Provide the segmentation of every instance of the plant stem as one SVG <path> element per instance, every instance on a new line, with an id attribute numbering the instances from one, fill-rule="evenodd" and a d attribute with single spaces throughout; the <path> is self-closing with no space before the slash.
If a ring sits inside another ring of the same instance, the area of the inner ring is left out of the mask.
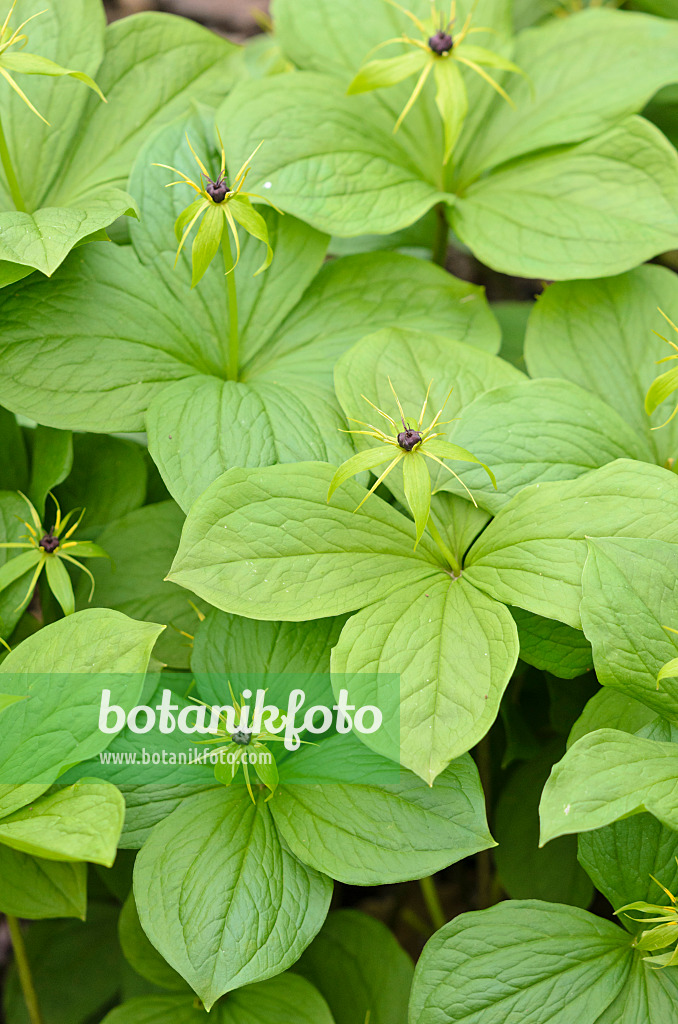
<path id="1" fill-rule="evenodd" d="M 436 931 L 444 926 L 446 919 L 435 884 L 433 876 L 428 876 L 418 880 L 424 901 L 426 905 L 428 913 Z"/>
<path id="2" fill-rule="evenodd" d="M 433 249 L 433 262 L 445 268 L 447 254 L 449 227 L 444 204 L 441 203 L 436 206 L 436 215 L 437 219 L 436 232 Z"/>
<path id="3" fill-rule="evenodd" d="M 222 249 L 226 274 L 228 301 L 229 326 L 228 361 L 227 375 L 229 380 L 238 381 L 239 357 L 238 310 L 236 285 L 232 249 L 227 226 L 225 224 L 222 237 Z"/>
<path id="4" fill-rule="evenodd" d="M 462 570 L 461 566 L 450 549 L 446 544 L 435 526 L 431 514 L 429 517 L 427 525 L 432 538 L 456 575 L 460 574 Z"/>
<path id="5" fill-rule="evenodd" d="M 8 185 L 16 210 L 26 212 L 26 207 L 14 169 L 12 162 L 3 128 L 1 118 L 0 120 L 0 161 L 3 167 Z"/>
<path id="6" fill-rule="evenodd" d="M 477 861 L 478 909 L 485 909 L 493 904 L 493 886 L 492 855 L 490 850 L 483 850 L 476 855 Z M 485 798 L 488 815 L 491 803 L 491 755 L 489 733 L 475 746 L 475 757 Z"/>
<path id="7" fill-rule="evenodd" d="M 15 961 L 26 1007 L 31 1024 L 43 1024 L 43 1019 L 39 1007 L 23 936 L 18 918 L 8 915 L 6 917 L 14 951 Z"/>

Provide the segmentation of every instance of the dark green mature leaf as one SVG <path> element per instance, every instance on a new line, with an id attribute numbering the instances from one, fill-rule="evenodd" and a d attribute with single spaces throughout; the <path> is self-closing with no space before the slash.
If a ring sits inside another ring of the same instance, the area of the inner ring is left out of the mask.
<path id="1" fill-rule="evenodd" d="M 26 490 L 28 486 L 28 462 L 26 448 L 23 433 L 14 415 L 5 409 L 0 408 L 0 443 L 3 453 L 3 465 L 0 471 L 0 489 L 9 491 Z"/>
<path id="2" fill-rule="evenodd" d="M 407 1024 L 407 1007 L 413 974 L 413 963 L 388 928 L 378 920 L 354 910 L 340 910 L 331 913 L 314 941 L 294 967 L 295 973 L 299 973 L 315 985 L 327 1001 L 336 1024 L 363 1024 L 368 1014 L 370 1024 Z"/>
<path id="3" fill-rule="evenodd" d="M 494 827 L 498 844 L 494 854 L 501 883 L 510 897 L 516 899 L 539 899 L 587 908 L 593 896 L 593 888 L 589 879 L 577 861 L 577 840 L 569 836 L 560 838 L 539 850 L 539 799 L 553 762 L 553 757 L 543 754 L 517 767 L 500 793 L 495 810 Z"/>
<path id="4" fill-rule="evenodd" d="M 118 922 L 118 937 L 125 958 L 138 974 L 160 988 L 175 992 L 190 992 L 190 986 L 163 958 L 151 943 L 141 926 L 133 893 L 130 891 L 123 905 Z"/>
<path id="5" fill-rule="evenodd" d="M 438 931 L 427 944 L 416 968 L 410 1007 L 410 1024 L 431 1024 L 459 1022 L 466 1024 L 502 1024 L 512 1017 L 524 1024 L 573 1024 L 597 1024 L 606 1008 L 613 1002 L 627 981 L 632 959 L 630 936 L 619 927 L 576 908 L 536 901 L 509 901 L 483 911 L 461 915 Z"/>
<path id="6" fill-rule="evenodd" d="M 86 1024 L 94 1018 L 98 1020 L 117 995 L 121 985 L 121 957 L 115 938 L 116 908 L 112 905 L 91 901 L 86 922 L 54 922 L 32 925 L 26 935 L 26 946 L 40 1007 L 48 1024 Z M 8 1024 L 30 1024 L 16 971 L 12 970 L 8 978 L 4 1006 Z"/>
<path id="7" fill-rule="evenodd" d="M 316 869 L 348 884 L 373 885 L 421 877 L 494 844 L 486 824 L 484 798 L 475 766 L 467 754 L 452 764 L 429 786 L 409 772 L 402 772 L 398 783 L 379 784 L 375 782 L 313 785 L 305 781 L 298 785 L 282 784 L 271 803 L 271 811 L 282 836 L 296 856 Z M 323 765 L 327 745 L 334 746 L 338 758 L 347 757 L 345 737 L 333 737 L 317 747 L 306 747 L 294 755 L 294 770 L 308 772 L 309 782 L 313 778 L 315 762 Z M 374 777 L 376 755 L 358 750 L 354 756 L 363 759 L 366 780 Z"/>
<path id="8" fill-rule="evenodd" d="M 551 619 L 547 619 L 515 607 L 511 611 L 517 626 L 520 646 L 520 658 L 530 665 L 563 679 L 572 679 L 593 669 L 593 657 L 590 643 L 581 631 Z"/>
<path id="9" fill-rule="evenodd" d="M 669 677 L 657 684 L 657 675 L 663 666 L 678 655 L 678 645 L 674 639 L 675 635 L 664 628 L 678 621 L 678 603 L 675 592 L 675 582 L 678 571 L 678 548 L 673 544 L 647 538 L 642 540 L 617 538 L 589 541 L 589 552 L 582 579 L 583 594 L 581 614 L 584 631 L 592 644 L 597 676 L 600 682 L 639 700 L 674 723 L 678 722 L 678 681 Z"/>
<path id="10" fill-rule="evenodd" d="M 289 973 L 256 984 L 244 986 L 213 1006 L 210 1019 L 217 1024 L 334 1024 L 333 1018 L 323 998 L 305 978 Z M 169 1024 L 204 1024 L 205 1016 L 204 1009 L 196 1007 L 194 999 L 178 996 L 147 996 L 129 1000 L 106 1016 L 101 1024 Z"/>
<path id="11" fill-rule="evenodd" d="M 116 611 L 102 609 L 76 613 L 46 627 L 20 644 L 0 665 L 0 675 L 3 691 L 29 697 L 5 709 L 2 716 L 2 735 L 0 739 L 0 769 L 5 782 L 1 811 L 6 814 L 24 805 L 54 782 L 63 768 L 95 755 L 106 747 L 109 737 L 99 731 L 98 719 L 103 673 L 110 673 L 113 701 L 128 709 L 136 704 L 141 693 L 143 677 L 153 645 L 162 628 L 156 624 L 136 622 Z M 16 785 L 18 780 L 35 785 L 27 786 Z"/>
<path id="12" fill-rule="evenodd" d="M 595 831 L 581 833 L 578 838 L 580 862 L 596 886 L 615 908 L 640 900 L 663 904 L 669 901 L 649 876 L 653 876 L 674 893 L 678 887 L 678 867 L 675 856 L 678 845 L 678 835 L 647 813 L 620 820 Z M 620 921 L 633 931 L 639 930 L 627 915 L 620 915 Z"/>
<path id="13" fill-rule="evenodd" d="M 144 448 L 135 442 L 98 434 L 75 434 L 73 438 L 73 467 L 67 479 L 57 487 L 55 492 L 64 510 L 78 507 L 86 509 L 84 526 L 88 529 L 102 525 L 119 518 L 143 504 L 146 495 L 147 471 Z"/>
<path id="14" fill-rule="evenodd" d="M 343 613 L 390 594 L 407 584 L 442 575 L 432 543 L 425 537 L 414 552 L 414 524 L 374 495 L 357 512 L 353 511 L 366 492 L 351 481 L 335 494 L 330 505 L 325 498 L 334 469 L 322 463 L 303 463 L 292 466 L 280 465 L 258 470 L 229 470 L 196 501 L 187 519 L 182 538 L 169 578 L 195 592 L 218 608 L 251 617 L 292 621 Z"/>
<path id="15" fill-rule="evenodd" d="M 190 657 L 190 640 L 181 632 L 193 634 L 200 620 L 187 592 L 165 580 L 180 538 L 184 515 L 174 502 L 168 501 L 145 506 L 132 512 L 106 527 L 98 536 L 98 544 L 110 555 L 110 561 L 102 559 L 89 564 L 96 584 L 92 603 L 97 606 L 113 608 L 135 619 L 162 623 L 167 626 L 154 649 L 155 657 L 170 667 L 187 669 Z M 90 583 L 83 577 L 78 593 L 78 603 L 83 607 L 89 595 Z"/>
<path id="16" fill-rule="evenodd" d="M 48 493 L 65 479 L 71 471 L 73 460 L 73 447 L 72 436 L 69 431 L 56 430 L 49 427 L 38 426 L 33 433 L 29 435 L 31 448 L 31 470 L 28 495 L 41 518 L 45 511 L 45 503 Z"/>
<path id="17" fill-rule="evenodd" d="M 302 623 L 286 622 L 270 622 L 246 619 L 212 609 L 197 629 L 191 657 L 191 668 L 194 673 L 206 674 L 211 673 L 330 673 L 330 652 L 337 640 L 344 622 L 344 618 L 322 619 Z M 201 680 L 201 690 L 209 682 Z"/>
<path id="18" fill-rule="evenodd" d="M 87 869 L 85 864 L 50 860 L 34 857 L 12 849 L 0 843 L 0 912 L 32 920 L 45 918 L 74 917 L 85 918 L 87 906 Z"/>
<path id="19" fill-rule="evenodd" d="M 556 283 L 547 288 L 535 306 L 529 321 L 524 354 L 532 377 L 559 377 L 567 379 L 596 394 L 616 410 L 629 426 L 648 440 L 660 465 L 669 456 L 674 456 L 678 437 L 678 419 L 661 431 L 652 431 L 650 426 L 662 423 L 672 409 L 662 407 L 650 421 L 644 409 L 644 397 L 657 372 L 655 361 L 669 354 L 671 350 L 653 331 L 664 333 L 665 322 L 658 311 L 658 306 L 674 319 L 678 319 L 678 285 L 674 274 L 660 266 L 644 266 L 617 277 L 599 280 Z"/>
<path id="20" fill-rule="evenodd" d="M 560 835 L 597 829 L 618 819 L 647 810 L 669 828 L 678 830 L 678 745 L 646 739 L 613 729 L 604 728 L 587 734 L 571 746 L 563 758 L 554 768 L 543 792 L 540 808 L 542 844 Z"/>
<path id="21" fill-rule="evenodd" d="M 639 435 L 605 402 L 566 381 L 554 380 L 535 380 L 497 387 L 485 392 L 463 408 L 459 422 L 451 428 L 450 437 L 454 443 L 470 449 L 479 459 L 492 467 L 497 481 L 496 491 L 484 472 L 476 467 L 460 464 L 454 468 L 481 506 L 495 514 L 520 490 L 533 483 L 576 478 L 621 457 L 654 462 L 654 452 L 648 441 Z M 439 479 L 439 487 L 464 495 L 462 487 L 449 473 Z"/>
<path id="22" fill-rule="evenodd" d="M 469 750 L 487 733 L 498 712 L 500 700 L 514 670 L 518 655 L 517 629 L 508 609 L 469 584 L 465 578 L 451 580 L 449 574 L 401 584 L 399 589 L 354 615 L 344 627 L 332 655 L 332 672 L 346 674 L 350 699 L 355 705 L 378 703 L 379 672 L 400 674 L 400 716 L 363 741 L 388 756 L 389 750 L 399 749 L 401 763 L 430 784 L 449 762 Z"/>
<path id="23" fill-rule="evenodd" d="M 576 628 L 580 627 L 581 576 L 587 552 L 585 537 L 614 536 L 652 537 L 667 541 L 678 539 L 678 481 L 674 475 L 656 466 L 624 460 L 619 460 L 573 481 L 532 485 L 520 493 L 506 505 L 473 546 L 467 559 L 466 578 L 497 599 L 547 617 L 557 619 Z"/>
<path id="24" fill-rule="evenodd" d="M 332 889 L 330 880 L 303 865 L 281 844 L 269 807 L 260 797 L 255 805 L 242 787 L 231 790 L 223 787 L 194 796 L 157 826 L 136 860 L 134 890 L 141 923 L 148 936 L 170 965 L 183 976 L 210 1010 L 219 997 L 232 989 L 276 975 L 294 962 L 319 929 L 326 914 Z"/>
<path id="25" fill-rule="evenodd" d="M 589 140 L 547 155 L 537 154 L 503 166 L 468 187 L 454 206 L 451 219 L 455 232 L 482 262 L 501 272 L 554 279 L 589 278 L 620 273 L 678 243 L 678 155 L 662 134 L 649 122 L 633 117 Z"/>

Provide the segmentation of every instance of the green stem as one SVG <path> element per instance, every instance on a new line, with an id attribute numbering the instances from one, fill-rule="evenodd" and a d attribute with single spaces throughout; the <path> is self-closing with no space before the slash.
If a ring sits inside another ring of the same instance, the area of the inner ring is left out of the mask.
<path id="1" fill-rule="evenodd" d="M 446 919 L 435 884 L 433 876 L 428 876 L 418 880 L 424 901 L 426 905 L 428 913 L 436 931 L 443 927 L 446 923 Z"/>
<path id="2" fill-rule="evenodd" d="M 16 966 L 29 1018 L 31 1024 L 43 1024 L 43 1019 L 39 1007 L 37 996 L 34 985 L 21 927 L 17 918 L 7 914 L 7 920 L 13 947 Z"/>
<path id="3" fill-rule="evenodd" d="M 232 249 L 227 226 L 225 224 L 222 237 L 222 248 L 226 273 L 228 301 L 229 324 L 228 363 L 228 380 L 238 381 L 239 355 L 238 310 L 236 282 Z"/>
<path id="4" fill-rule="evenodd" d="M 432 538 L 456 575 L 460 574 L 462 570 L 461 566 L 450 549 L 444 541 L 434 524 L 432 516 L 430 514 L 427 525 Z"/>
<path id="5" fill-rule="evenodd" d="M 449 227 L 446 214 L 445 205 L 441 203 L 436 208 L 436 218 L 437 216 L 436 231 L 432 255 L 433 262 L 445 268 L 447 254 Z"/>
<path id="6" fill-rule="evenodd" d="M 24 212 L 27 210 L 14 169 L 3 128 L 1 118 L 0 120 L 0 161 L 3 167 L 8 185 L 16 210 Z"/>
<path id="7" fill-rule="evenodd" d="M 483 850 L 476 855 L 477 861 L 478 909 L 485 909 L 493 904 L 493 858 L 490 850 Z M 489 733 L 475 747 L 475 758 L 485 798 L 488 816 L 491 804 L 491 784 L 492 780 L 491 769 L 491 753 Z"/>

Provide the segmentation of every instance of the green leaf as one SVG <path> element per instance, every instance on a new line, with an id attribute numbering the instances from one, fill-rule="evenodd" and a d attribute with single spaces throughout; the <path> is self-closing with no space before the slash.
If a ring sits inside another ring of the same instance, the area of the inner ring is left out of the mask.
<path id="1" fill-rule="evenodd" d="M 218 251 L 226 225 L 223 209 L 212 204 L 207 207 L 203 216 L 192 245 L 192 258 L 193 268 L 191 285 L 192 289 L 199 283 Z"/>
<path id="2" fill-rule="evenodd" d="M 513 772 L 499 794 L 495 811 L 494 824 L 498 845 L 494 853 L 499 878 L 503 887 L 512 899 L 538 899 L 586 908 L 592 900 L 593 888 L 589 879 L 577 861 L 577 839 L 569 836 L 559 838 L 544 848 L 539 850 L 539 800 L 554 759 L 545 752 L 536 758 L 518 766 Z"/>
<path id="3" fill-rule="evenodd" d="M 462 410 L 460 419 L 450 432 L 455 443 L 471 449 L 478 460 L 490 465 L 497 477 L 497 490 L 493 488 L 485 473 L 478 469 L 462 466 L 454 467 L 478 502 L 495 514 L 521 489 L 537 482 L 572 479 L 619 458 L 630 458 L 654 463 L 654 452 L 649 442 L 630 428 L 622 417 L 597 397 L 565 380 L 534 380 L 497 387 L 479 396 Z M 464 495 L 463 488 L 449 473 L 438 484 L 442 488 Z"/>
<path id="4" fill-rule="evenodd" d="M 184 528 L 181 543 L 168 578 L 193 591 L 218 608 L 251 617 L 293 621 L 339 614 L 395 592 L 406 584 L 433 578 L 441 572 L 432 543 L 425 537 L 414 553 L 414 527 L 410 521 L 373 494 L 357 512 L 353 511 L 366 493 L 359 485 L 348 481 L 327 504 L 326 497 L 333 467 L 318 463 L 302 463 L 291 466 L 280 465 L 258 470 L 231 470 L 220 478 L 193 504 Z"/>
<path id="5" fill-rule="evenodd" d="M 498 600 L 580 628 L 581 576 L 587 552 L 586 538 L 613 536 L 649 537 L 669 541 L 677 538 L 676 519 L 678 500 L 678 481 L 674 475 L 656 466 L 625 460 L 619 460 L 572 481 L 532 485 L 521 492 L 506 505 L 472 547 L 466 562 L 465 578 Z"/>
<path id="6" fill-rule="evenodd" d="M 468 110 L 468 97 L 465 82 L 457 61 L 453 59 L 444 61 L 436 60 L 434 64 L 434 71 L 436 86 L 436 102 L 444 126 L 445 142 L 444 163 L 448 162 L 463 127 Z"/>
<path id="7" fill-rule="evenodd" d="M 349 479 L 367 470 L 375 469 L 400 457 L 399 449 L 391 445 L 383 444 L 368 448 L 351 457 L 337 469 L 330 483 L 327 500 L 330 501 L 336 489 Z M 430 478 L 427 471 L 428 487 L 428 498 L 430 504 Z"/>
<path id="8" fill-rule="evenodd" d="M 151 649 L 162 627 L 148 623 L 136 622 L 113 610 L 91 610 L 74 614 L 49 625 L 24 641 L 7 656 L 0 666 L 0 685 L 4 692 L 29 697 L 3 711 L 0 741 L 0 772 L 4 781 L 11 783 L 0 790 L 0 813 L 7 814 L 33 800 L 56 779 L 63 768 L 93 756 L 106 747 L 109 738 L 99 731 L 98 720 L 103 674 L 108 672 L 113 701 L 128 710 L 138 702 Z M 18 778 L 33 786 L 16 785 Z M 69 676 L 68 687 L 64 687 L 65 674 Z"/>
<path id="9" fill-rule="evenodd" d="M 207 677 L 200 680 L 201 689 L 210 683 L 208 674 L 221 675 L 225 672 L 234 674 L 315 673 L 330 674 L 330 652 L 336 642 L 343 624 L 343 618 L 313 620 L 305 622 L 270 622 L 248 619 L 211 609 L 196 631 L 191 660 L 191 670 Z"/>
<path id="10" fill-rule="evenodd" d="M 133 894 L 130 890 L 121 910 L 118 925 L 118 936 L 123 953 L 127 961 L 138 974 L 160 988 L 175 992 L 190 992 L 190 987 L 164 959 L 151 943 L 142 928 L 139 919 Z"/>
<path id="11" fill-rule="evenodd" d="M 615 125 L 624 117 L 641 111 L 657 90 L 678 79 L 676 52 L 678 33 L 676 25 L 624 11 L 589 9 L 572 18 L 552 18 L 544 25 L 518 35 L 513 58 L 526 77 L 510 79 L 510 94 L 518 109 L 513 110 L 497 96 L 490 114 L 469 139 L 459 177 L 463 181 L 478 177 L 483 171 L 528 153 L 587 139 Z M 630 66 L 635 70 L 633 75 L 627 74 Z"/>
<path id="12" fill-rule="evenodd" d="M 229 994 L 228 998 L 215 1004 L 211 1012 L 216 1024 L 334 1024 L 332 1016 L 324 1000 L 312 985 L 303 978 L 288 972 L 260 983 L 243 987 Z M 194 999 L 180 996 L 147 996 L 129 1000 L 109 1013 L 101 1024 L 168 1024 L 200 1024 L 205 1021 L 204 1009 L 196 1008 Z"/>
<path id="13" fill-rule="evenodd" d="M 171 500 L 145 506 L 130 513 L 106 527 L 98 536 L 98 544 L 111 557 L 88 566 L 95 578 L 95 589 L 91 605 L 112 608 L 134 619 L 163 623 L 167 626 L 154 649 L 155 656 L 166 665 L 175 668 L 187 668 L 190 655 L 190 640 L 184 633 L 193 635 L 199 622 L 198 614 L 192 606 L 190 595 L 165 579 L 178 545 L 184 518 L 183 513 Z M 89 596 L 91 582 L 83 577 L 77 590 L 78 604 L 83 607 Z M 76 547 L 73 552 L 77 558 L 81 554 Z"/>
<path id="14" fill-rule="evenodd" d="M 678 746 L 630 735 L 613 729 L 603 728 L 586 735 L 571 746 L 563 758 L 554 768 L 543 792 L 540 808 L 542 845 L 560 835 L 596 829 L 622 818 L 647 810 L 669 828 L 678 830 L 678 814 L 676 810 L 676 779 L 678 775 Z"/>
<path id="15" fill-rule="evenodd" d="M 47 918 L 74 917 L 85 918 L 87 906 L 87 871 L 85 863 L 58 862 L 30 856 L 12 849 L 0 843 L 0 912 L 31 920 Z"/>
<path id="16" fill-rule="evenodd" d="M 0 408 L 0 441 L 5 457 L 0 477 L 0 489 L 11 491 L 26 491 L 28 487 L 28 463 L 25 443 L 22 431 L 14 415 L 6 410 Z"/>
<path id="17" fill-rule="evenodd" d="M 678 683 L 665 679 L 658 683 L 658 675 L 663 666 L 678 655 L 678 647 L 673 634 L 663 627 L 678 622 L 678 604 L 675 599 L 674 588 L 678 563 L 678 551 L 675 545 L 651 539 L 642 540 L 619 538 L 589 541 L 589 552 L 582 579 L 583 597 L 580 610 L 585 633 L 592 645 L 597 677 L 601 684 L 610 686 L 640 701 L 674 723 L 678 722 Z"/>
<path id="18" fill-rule="evenodd" d="M 0 581 L 15 578 L 16 582 L 12 583 L 0 592 L 0 636 L 8 639 L 15 627 L 31 595 L 27 594 L 28 580 L 22 577 L 27 570 L 23 568 L 29 560 L 23 559 L 18 568 L 13 564 L 22 557 L 22 549 L 12 549 L 0 548 Z M 28 510 L 25 500 L 15 493 L 0 492 L 0 542 L 5 543 L 25 543 L 27 530 L 23 521 L 27 518 Z"/>
<path id="19" fill-rule="evenodd" d="M 419 543 L 428 522 L 431 502 L 431 480 L 426 459 L 420 454 L 415 452 L 407 455 L 402 460 L 404 493 L 415 522 L 416 532 L 416 540 L 415 547 Z M 428 449 L 433 450 L 430 446 L 436 442 L 429 442 Z M 355 457 L 360 458 L 363 453 Z"/>
<path id="20" fill-rule="evenodd" d="M 369 1014 L 369 1024 L 407 1024 L 407 1006 L 413 974 L 412 962 L 388 928 L 375 918 L 354 910 L 339 910 L 330 913 L 319 934 L 294 967 L 294 971 L 313 983 L 327 1001 L 336 1024 L 362 1024 Z"/>
<path id="21" fill-rule="evenodd" d="M 647 393 L 645 400 L 645 410 L 650 417 L 656 410 L 665 401 L 678 390 L 678 369 L 675 367 L 661 374 L 654 380 Z"/>
<path id="22" fill-rule="evenodd" d="M 237 223 L 241 225 L 250 236 L 266 244 L 266 256 L 264 261 L 255 273 L 255 277 L 268 268 L 273 260 L 273 251 L 269 242 L 267 223 L 263 216 L 254 208 L 247 197 L 234 197 L 229 205 L 229 209 Z"/>
<path id="23" fill-rule="evenodd" d="M 512 1016 L 523 1024 L 570 1024 L 574 1019 L 582 1024 L 598 1024 L 606 1008 L 622 990 L 628 976 L 632 955 L 629 936 L 619 927 L 576 908 L 535 901 L 509 901 L 479 912 L 462 914 L 441 929 L 428 942 L 416 969 L 410 1007 L 410 1024 L 432 1024 L 439 1021 L 478 1024 L 499 1024 Z"/>
<path id="24" fill-rule="evenodd" d="M 56 791 L 0 820 L 0 843 L 25 853 L 52 860 L 78 861 L 85 860 L 111 866 L 114 862 L 124 817 L 124 800 L 116 787 L 105 783 L 80 783 Z"/>
<path id="25" fill-rule="evenodd" d="M 72 921 L 47 922 L 30 926 L 26 934 L 26 947 L 40 1008 L 46 1020 L 53 1024 L 85 1024 L 92 1020 L 99 1020 L 119 994 L 122 982 L 121 972 L 122 962 L 115 938 L 116 907 L 92 899 L 86 922 Z M 6 978 L 5 1011 L 9 1024 L 31 1024 L 15 967 Z"/>
<path id="26" fill-rule="evenodd" d="M 194 796 L 156 827 L 135 863 L 134 892 L 143 929 L 168 963 L 184 977 L 209 1009 L 221 994 L 279 973 L 295 961 L 319 929 L 325 917 L 331 893 L 330 880 L 299 863 L 280 842 L 269 808 L 261 798 L 254 805 L 245 790 L 221 788 Z M 200 879 L 197 888 L 190 880 Z"/>
<path id="27" fill-rule="evenodd" d="M 263 139 L 248 186 L 258 194 L 269 181 L 268 197 L 285 211 L 303 219 L 317 229 L 342 237 L 373 233 L 385 234 L 402 229 L 420 218 L 437 203 L 451 198 L 434 183 L 435 161 L 429 158 L 430 146 L 423 144 L 417 158 L 406 140 L 393 133 L 394 119 L 375 95 L 345 96 L 343 84 L 326 75 L 300 72 L 242 84 L 236 88 L 218 112 L 217 121 L 227 149 L 238 166 Z M 421 167 L 422 149 L 427 167 Z M 314 96 L 312 106 L 307 103 L 308 95 Z"/>
<path id="28" fill-rule="evenodd" d="M 104 97 L 96 83 L 89 76 L 82 72 L 65 68 L 46 58 L 32 53 L 20 52 L 7 52 L 3 54 L 2 63 L 3 68 L 12 73 L 57 77 L 70 77 L 81 82 L 91 89 L 103 100 Z"/>
<path id="29" fill-rule="evenodd" d="M 553 620 L 543 618 L 515 607 L 511 612 L 518 628 L 520 647 L 520 658 L 528 664 L 562 679 L 573 679 L 593 669 L 592 647 L 582 631 Z"/>
<path id="30" fill-rule="evenodd" d="M 661 409 L 650 421 L 644 409 L 644 397 L 656 374 L 655 361 L 670 353 L 670 349 L 653 331 L 665 334 L 666 323 L 658 311 L 658 306 L 673 318 L 678 318 L 678 287 L 674 274 L 661 266 L 644 266 L 618 277 L 593 281 L 562 282 L 547 287 L 530 315 L 525 346 L 525 355 L 530 375 L 537 377 L 562 377 L 601 397 L 639 434 L 649 440 L 657 462 L 662 464 L 668 456 L 674 456 L 678 434 L 678 420 L 660 431 L 652 431 L 650 426 L 662 423 L 673 409 L 671 405 Z"/>
<path id="31" fill-rule="evenodd" d="M 47 582 L 65 616 L 73 614 L 75 609 L 75 601 L 72 584 L 67 570 L 62 560 L 58 556 L 46 557 L 45 563 Z M 82 544 L 68 551 L 76 556 L 85 554 L 81 550 Z"/>
<path id="32" fill-rule="evenodd" d="M 50 277 L 57 269 L 79 241 L 109 225 L 119 217 L 128 215 L 137 217 L 138 213 L 135 202 L 129 194 L 117 188 L 98 188 L 96 194 L 67 206 L 44 206 L 32 213 L 14 211 L 0 212 L 0 260 L 22 265 L 35 269 Z"/>
<path id="33" fill-rule="evenodd" d="M 553 279 L 588 278 L 618 274 L 678 244 L 678 156 L 662 134 L 648 122 L 634 116 L 594 138 L 547 155 L 540 153 L 503 166 L 468 187 L 452 209 L 451 220 L 454 231 L 482 262 L 500 272 Z"/>
<path id="34" fill-rule="evenodd" d="M 309 780 L 296 785 L 283 783 L 270 804 L 272 815 L 286 843 L 300 860 L 344 883 L 363 885 L 393 883 L 427 875 L 494 844 L 487 827 L 482 789 L 475 766 L 467 755 L 455 761 L 430 786 L 408 772 L 401 772 L 398 783 L 310 784 L 317 768 L 325 769 L 329 749 L 338 760 L 346 758 L 346 738 L 336 737 L 324 741 L 319 747 L 305 747 L 294 755 L 293 769 Z M 377 755 L 357 750 L 354 756 L 363 759 L 365 778 L 374 778 L 379 759 Z"/>
<path id="35" fill-rule="evenodd" d="M 587 734 L 602 728 L 613 728 L 655 740 L 671 742 L 678 733 L 666 720 L 635 699 L 609 687 L 603 687 L 587 703 L 582 713 L 573 725 L 568 738 L 568 747 Z"/>
<path id="36" fill-rule="evenodd" d="M 88 529 L 100 526 L 121 517 L 142 505 L 146 496 L 147 478 L 147 468 L 144 448 L 140 444 L 111 436 L 95 434 L 76 434 L 73 438 L 73 466 L 67 479 L 54 490 L 63 510 L 77 507 L 85 509 L 84 526 Z"/>
<path id="37" fill-rule="evenodd" d="M 638 814 L 594 831 L 581 833 L 578 838 L 580 862 L 596 886 L 615 908 L 640 900 L 667 903 L 667 898 L 650 876 L 657 878 L 673 893 L 678 886 L 678 866 L 675 859 L 677 834 L 649 814 Z M 619 921 L 632 931 L 639 929 L 627 915 L 621 915 Z"/>
<path id="38" fill-rule="evenodd" d="M 379 731 L 361 739 L 387 756 L 399 749 L 401 763 L 430 784 L 451 760 L 468 751 L 486 734 L 497 715 L 501 698 L 514 670 L 518 655 L 517 631 L 509 610 L 469 584 L 463 573 L 461 579 L 451 580 L 449 574 L 401 583 L 397 590 L 351 617 L 343 629 L 332 655 L 332 673 L 345 673 L 351 704 L 376 704 L 380 673 L 400 674 L 400 716 L 385 722 Z"/>
<path id="39" fill-rule="evenodd" d="M 69 431 L 56 430 L 49 427 L 37 426 L 34 432 L 29 436 L 31 449 L 31 471 L 28 495 L 42 520 L 45 513 L 45 503 L 48 493 L 69 475 L 73 462 L 73 445 L 72 436 Z"/>
<path id="40" fill-rule="evenodd" d="M 353 95 L 395 85 L 421 70 L 430 60 L 429 56 L 421 50 L 417 49 L 396 57 L 372 60 L 362 66 L 351 82 L 347 91 L 349 95 Z"/>

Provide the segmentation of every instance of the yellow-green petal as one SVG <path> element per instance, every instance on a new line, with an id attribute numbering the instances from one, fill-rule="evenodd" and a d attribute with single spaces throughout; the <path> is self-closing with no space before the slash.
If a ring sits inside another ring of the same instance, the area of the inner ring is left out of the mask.
<path id="1" fill-rule="evenodd" d="M 353 456 L 344 462 L 337 470 L 330 483 L 327 499 L 328 503 L 336 489 L 353 476 L 364 471 L 373 469 L 394 457 L 395 447 L 390 445 L 384 445 L 367 449 Z"/>
<path id="2" fill-rule="evenodd" d="M 395 85 L 421 70 L 429 59 L 424 51 L 417 49 L 411 52 L 395 57 L 369 61 L 359 70 L 350 84 L 347 91 L 349 95 L 358 94 Z"/>
<path id="3" fill-rule="evenodd" d="M 448 162 L 462 129 L 468 110 L 468 97 L 465 83 L 459 65 L 452 59 L 440 59 L 436 61 L 434 68 L 436 87 L 436 103 L 444 125 L 444 138 L 445 142 L 444 163 Z"/>

